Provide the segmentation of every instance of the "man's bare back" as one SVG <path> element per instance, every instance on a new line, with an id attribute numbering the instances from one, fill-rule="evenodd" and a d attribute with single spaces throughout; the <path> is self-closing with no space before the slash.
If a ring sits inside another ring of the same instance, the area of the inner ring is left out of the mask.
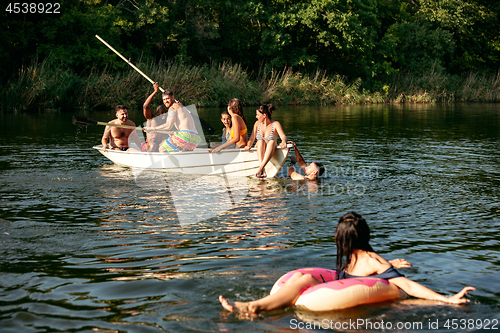
<path id="1" fill-rule="evenodd" d="M 148 133 L 160 130 L 170 130 L 175 127 L 177 131 L 161 142 L 159 148 L 158 147 L 159 152 L 166 152 L 189 151 L 193 150 L 201 141 L 200 137 L 197 131 L 194 120 L 189 110 L 176 101 L 173 92 L 170 90 L 165 90 L 162 95 L 162 99 L 165 106 L 168 110 L 165 124 L 155 127 L 146 127 L 145 129 Z M 146 101 L 144 108 L 149 105 L 151 99 L 159 88 L 157 83 L 153 84 L 155 90 Z"/>
<path id="2" fill-rule="evenodd" d="M 167 120 L 167 124 L 169 119 L 173 118 L 173 123 L 178 130 L 188 130 L 192 131 L 197 132 L 195 124 L 193 119 L 190 113 L 186 108 L 179 104 L 180 103 L 175 102 L 169 109 Z"/>

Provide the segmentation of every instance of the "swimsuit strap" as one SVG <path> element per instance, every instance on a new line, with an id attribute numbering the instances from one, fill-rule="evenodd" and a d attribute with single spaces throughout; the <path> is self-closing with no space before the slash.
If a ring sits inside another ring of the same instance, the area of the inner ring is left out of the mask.
<path id="1" fill-rule="evenodd" d="M 240 132 L 240 136 L 242 136 L 246 134 L 247 132 L 247 128 L 245 123 L 245 128 L 241 129 Z M 234 135 L 234 130 L 232 127 L 230 132 L 231 138 L 234 138 L 235 134 Z M 243 122 L 244 124 L 244 122 L 242 118 L 242 117 L 237 114 L 235 115 L 238 116 Z"/>
<path id="2" fill-rule="evenodd" d="M 339 274 L 339 280 L 343 279 L 354 278 L 364 278 L 362 277 L 371 278 L 379 278 L 388 280 L 394 278 L 400 277 L 404 277 L 404 275 L 400 273 L 395 269 L 392 266 L 385 271 L 379 274 L 377 274 L 366 276 L 359 276 L 351 275 L 345 272 L 346 271 L 341 271 Z"/>

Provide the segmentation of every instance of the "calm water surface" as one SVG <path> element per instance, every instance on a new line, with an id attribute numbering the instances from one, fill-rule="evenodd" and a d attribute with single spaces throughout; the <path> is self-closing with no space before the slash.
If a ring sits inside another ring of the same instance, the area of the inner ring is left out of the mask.
<path id="1" fill-rule="evenodd" d="M 143 173 L 113 165 L 91 147 L 100 142 L 103 126 L 81 128 L 71 125 L 72 113 L 0 115 L 0 332 L 286 332 L 306 323 L 347 323 L 359 320 L 375 322 L 374 330 L 361 326 L 349 331 L 410 331 L 412 327 L 431 332 L 467 331 L 476 325 L 453 329 L 443 326 L 454 319 L 481 322 L 499 320 L 500 282 L 500 105 L 473 105 L 361 106 L 282 108 L 275 111 L 275 118 L 281 122 L 289 138 L 297 143 L 307 161 L 324 161 L 328 175 L 316 183 L 297 183 L 283 177 L 272 180 L 244 180 L 235 191 L 191 177 Z M 251 321 L 222 310 L 217 299 L 219 293 L 232 300 L 252 300 L 267 295 L 276 279 L 292 269 L 310 266 L 335 267 L 334 229 L 339 216 L 352 209 L 364 215 L 372 229 L 372 246 L 388 259 L 404 257 L 415 265 L 400 272 L 442 294 L 451 295 L 472 284 L 471 305 L 451 306 L 411 299 L 326 313 L 313 313 L 293 308 L 273 311 Z M 200 115 L 220 130 L 219 109 L 199 109 Z M 112 120 L 114 112 L 91 112 L 83 115 L 101 121 Z M 380 323 L 405 324 L 407 329 L 381 329 Z M 254 108 L 244 110 L 251 126 L 254 121 Z M 137 123 L 142 122 L 142 115 L 136 111 L 129 117 Z M 218 134 L 207 139 L 217 142 Z"/>

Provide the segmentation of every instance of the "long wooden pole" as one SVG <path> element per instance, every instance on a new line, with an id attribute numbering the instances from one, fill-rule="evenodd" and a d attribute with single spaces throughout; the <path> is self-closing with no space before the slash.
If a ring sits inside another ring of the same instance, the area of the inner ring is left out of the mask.
<path id="1" fill-rule="evenodd" d="M 95 34 L 95 37 L 99 40 L 116 54 L 123 60 L 139 73 L 151 83 L 155 83 L 155 81 L 154 81 L 150 78 L 138 68 L 123 56 L 116 50 L 99 36 Z M 207 130 L 209 134 L 213 134 L 215 132 L 214 128 L 203 119 L 199 117 L 197 118 L 200 120 L 201 126 Z M 159 87 L 162 93 L 165 91 L 162 87 Z M 187 112 L 191 113 L 189 110 Z"/>
<path id="2" fill-rule="evenodd" d="M 151 83 L 156 83 L 138 68 L 123 56 L 116 50 L 99 36 L 97 35 L 94 36 L 98 39 L 105 45 L 121 58 L 123 60 L 133 68 Z M 166 91 L 161 87 L 158 88 L 163 92 Z"/>
<path id="3" fill-rule="evenodd" d="M 146 131 L 146 129 L 144 128 L 134 126 L 118 124 L 97 121 L 80 116 L 73 116 L 72 124 L 77 125 L 85 125 L 83 126 L 92 125 L 97 125 L 110 126 L 122 128 L 132 129 Z M 159 131 L 154 131 L 154 132 L 166 134 L 171 134 L 175 132 L 173 131 L 167 131 L 157 130 Z"/>
<path id="4" fill-rule="evenodd" d="M 103 122 L 97 121 L 96 123 L 97 125 L 110 126 L 123 128 L 139 130 L 146 131 L 146 129 L 144 128 L 133 126 L 117 124 L 107 122 Z M 155 131 L 151 131 L 153 132 L 165 134 L 172 134 L 176 131 L 167 131 L 157 130 Z"/>

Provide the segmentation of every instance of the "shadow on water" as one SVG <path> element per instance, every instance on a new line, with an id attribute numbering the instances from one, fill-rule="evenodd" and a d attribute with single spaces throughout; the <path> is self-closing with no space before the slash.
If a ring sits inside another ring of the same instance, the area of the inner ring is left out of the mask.
<path id="1" fill-rule="evenodd" d="M 145 173 L 115 166 L 90 147 L 100 142 L 103 127 L 74 128 L 69 114 L 0 115 L 0 179 L 1 185 L 0 212 L 0 326 L 2 332 L 70 331 L 75 332 L 100 331 L 152 332 L 233 331 L 269 332 L 282 331 L 318 331 L 328 328 L 334 331 L 473 331 L 490 320 L 499 320 L 500 214 L 500 161 L 499 144 L 500 107 L 493 105 L 469 105 L 447 106 L 428 105 L 422 106 L 389 106 L 307 107 L 278 109 L 273 116 L 281 122 L 289 138 L 297 143 L 307 161 L 323 161 L 328 173 L 318 182 L 300 183 L 284 178 L 262 180 L 244 179 L 227 184 L 228 180 Z M 276 279 L 288 271 L 306 266 L 335 267 L 335 249 L 333 235 L 337 219 L 349 209 L 362 213 L 372 227 L 372 246 L 387 259 L 404 257 L 415 265 L 400 272 L 442 294 L 452 295 L 468 284 L 477 287 L 468 306 L 453 306 L 411 299 L 325 313 L 314 313 L 294 308 L 276 310 L 249 321 L 222 310 L 217 299 L 219 293 L 232 300 L 247 301 L 266 296 Z M 199 114 L 216 128 L 221 110 L 201 109 Z M 89 118 L 107 121 L 114 115 L 94 113 Z M 245 110 L 251 127 L 254 109 Z M 130 117 L 139 123 L 139 112 Z M 208 140 L 219 141 L 215 135 Z"/>

